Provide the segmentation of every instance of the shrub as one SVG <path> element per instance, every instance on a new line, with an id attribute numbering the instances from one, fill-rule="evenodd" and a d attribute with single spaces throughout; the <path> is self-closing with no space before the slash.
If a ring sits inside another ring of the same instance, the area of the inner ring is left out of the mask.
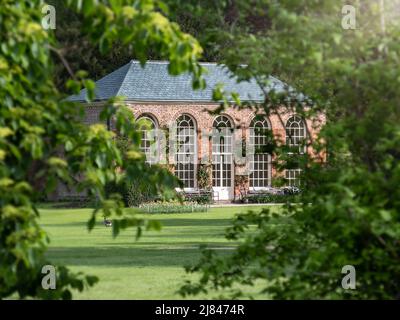
<path id="1" fill-rule="evenodd" d="M 109 184 L 106 188 L 108 195 L 115 193 L 121 194 L 122 195 L 125 206 L 130 207 L 136 207 L 143 203 L 156 199 L 156 196 L 151 193 L 149 186 L 141 185 L 137 182 L 133 182 L 129 183 L 123 180 L 118 183 Z"/>
<path id="2" fill-rule="evenodd" d="M 138 207 L 144 212 L 149 213 L 180 213 L 201 212 L 208 212 L 208 206 L 199 204 L 195 202 L 187 202 L 181 203 L 177 201 L 171 202 L 153 202 L 142 204 Z"/>
<path id="3" fill-rule="evenodd" d="M 244 196 L 243 200 L 244 202 L 253 203 L 290 203 L 297 202 L 299 201 L 299 197 L 298 195 L 290 194 L 275 194 L 261 193 L 263 194 L 258 194 L 248 195 Z"/>
<path id="4" fill-rule="evenodd" d="M 130 207 L 134 207 L 138 206 L 143 203 L 146 202 L 153 200 L 157 197 L 156 196 L 151 194 L 151 192 L 149 186 L 145 185 L 140 185 L 136 183 L 131 183 L 129 184 L 125 183 L 124 201 L 127 206 Z"/>

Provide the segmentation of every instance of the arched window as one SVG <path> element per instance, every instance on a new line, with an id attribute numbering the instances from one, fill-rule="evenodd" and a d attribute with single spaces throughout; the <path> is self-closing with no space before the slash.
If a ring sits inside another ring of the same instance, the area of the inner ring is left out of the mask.
<path id="1" fill-rule="evenodd" d="M 146 162 L 150 164 L 156 163 L 158 159 L 158 151 L 157 128 L 157 124 L 154 118 L 149 115 L 144 115 L 146 116 L 141 116 L 138 120 L 139 127 L 142 134 L 141 140 L 140 149 L 146 156 Z"/>
<path id="2" fill-rule="evenodd" d="M 306 129 L 305 124 L 303 120 L 300 116 L 296 115 L 289 118 L 286 123 L 286 145 L 290 146 L 291 147 L 297 147 L 299 148 L 299 152 L 303 152 L 305 151 L 303 145 L 304 142 L 306 137 Z"/>
<path id="3" fill-rule="evenodd" d="M 197 138 L 195 122 L 190 116 L 186 115 L 181 115 L 176 122 L 177 127 L 176 131 L 176 135 L 177 151 L 175 156 L 176 164 L 175 170 L 175 174 L 184 184 L 184 188 L 194 188 L 196 183 L 196 170 L 195 170 L 197 161 L 196 152 L 196 142 Z"/>
<path id="4" fill-rule="evenodd" d="M 227 117 L 222 115 L 215 118 L 213 125 L 212 147 L 213 169 L 212 171 L 213 175 L 213 187 L 232 187 L 232 166 L 233 160 L 232 156 L 233 134 L 233 126 L 231 120 Z"/>
<path id="5" fill-rule="evenodd" d="M 250 147 L 254 150 L 254 154 L 252 156 L 250 160 L 250 172 L 249 181 L 250 187 L 257 188 L 264 188 L 270 186 L 271 176 L 271 155 L 266 152 L 265 148 L 268 143 L 268 137 L 267 135 L 270 129 L 268 121 L 265 117 L 261 116 L 256 116 L 252 121 L 250 125 Z"/>
<path id="6" fill-rule="evenodd" d="M 299 153 L 303 153 L 307 150 L 304 144 L 306 137 L 306 128 L 304 120 L 298 115 L 294 115 L 287 120 L 286 127 L 286 144 L 292 148 L 292 149 L 297 151 L 297 147 Z M 300 178 L 302 170 L 298 168 L 292 169 L 285 169 L 285 175 L 286 179 L 289 186 L 299 186 L 301 181 L 300 182 Z"/>

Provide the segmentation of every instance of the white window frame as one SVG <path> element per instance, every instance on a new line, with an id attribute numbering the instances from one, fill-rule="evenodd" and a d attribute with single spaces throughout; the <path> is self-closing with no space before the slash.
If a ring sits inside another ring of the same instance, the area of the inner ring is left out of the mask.
<path id="1" fill-rule="evenodd" d="M 302 173 L 302 169 L 286 169 L 285 172 L 285 178 L 287 182 L 287 186 L 294 186 L 299 187 L 301 183 L 301 181 L 300 177 Z M 295 182 L 298 181 L 298 183 Z"/>
<path id="2" fill-rule="evenodd" d="M 302 147 L 301 144 L 306 140 L 307 136 L 306 125 L 304 119 L 298 115 L 293 115 L 287 120 L 285 128 L 286 140 L 286 145 L 293 147 L 299 146 L 299 153 L 302 154 L 306 152 L 306 146 Z M 296 174 L 301 176 L 302 170 L 298 168 L 292 169 L 285 169 L 285 177 L 288 186 L 300 186 L 301 182 L 299 177 L 294 177 Z M 294 130 L 294 134 L 288 134 L 288 130 Z M 298 184 L 293 184 L 292 180 L 295 181 L 298 180 Z M 293 152 L 289 152 L 288 155 L 294 154 Z M 296 127 L 292 128 L 293 124 Z M 293 175 L 293 177 L 290 176 Z"/>
<path id="3" fill-rule="evenodd" d="M 234 129 L 233 122 L 230 118 L 225 115 L 219 115 L 214 119 L 213 124 L 213 128 L 214 133 L 212 139 L 212 161 L 213 165 L 212 170 L 212 186 L 215 188 L 234 188 L 234 173 L 233 150 L 233 140 L 234 138 L 233 127 Z M 229 164 L 230 170 L 225 170 L 223 167 L 224 164 Z M 223 176 L 225 172 L 230 172 L 230 178 Z M 214 178 L 217 171 L 221 174 L 218 179 Z M 222 130 L 226 131 L 222 135 L 222 136 L 215 131 L 221 132 Z M 216 185 L 215 181 L 219 180 L 220 185 Z M 216 161 L 217 157 L 219 159 L 225 159 L 222 161 Z M 223 144 L 221 144 L 222 137 L 224 140 Z M 218 170 L 215 169 L 217 165 L 219 166 Z M 223 185 L 228 182 L 229 180 L 229 185 Z"/>
<path id="4" fill-rule="evenodd" d="M 301 117 L 297 115 L 293 115 L 287 120 L 285 128 L 286 140 L 286 145 L 291 146 L 289 147 L 294 147 L 298 146 L 299 148 L 299 152 L 304 154 L 306 147 L 305 145 L 303 150 L 301 150 L 301 144 L 307 137 L 306 127 L 304 121 Z M 295 134 L 288 134 L 288 130 L 293 130 Z M 290 155 L 294 152 L 289 152 Z"/>
<path id="5" fill-rule="evenodd" d="M 254 153 L 250 161 L 249 187 L 249 189 L 256 190 L 267 190 L 271 187 L 272 169 L 272 159 L 271 154 L 265 153 L 255 154 L 257 148 L 260 148 L 261 146 L 266 144 L 266 137 L 262 134 L 257 133 L 257 129 L 265 130 L 271 130 L 268 118 L 264 117 L 256 116 L 251 122 L 249 130 L 249 138 L 250 146 Z M 259 174 L 264 171 L 265 175 L 265 170 L 261 170 L 257 169 L 258 178 L 252 178 L 250 174 L 254 172 L 254 165 L 257 163 L 259 167 L 261 163 L 267 169 L 267 186 L 256 186 L 252 185 L 255 179 L 259 182 L 266 179 L 259 179 Z M 267 156 L 267 160 L 261 161 L 255 161 L 256 156 Z M 256 144 L 256 139 L 262 139 L 263 144 Z"/>
<path id="6" fill-rule="evenodd" d="M 151 125 L 150 131 L 151 130 L 154 130 L 155 134 L 154 137 L 154 141 L 150 141 L 148 138 L 148 132 L 149 130 L 145 130 L 141 129 L 142 135 L 139 149 L 145 154 L 146 158 L 146 162 L 150 165 L 157 163 L 159 159 L 158 159 L 160 154 L 158 137 L 157 136 L 158 125 L 156 120 L 150 115 L 145 114 L 145 115 L 140 116 L 137 120 L 138 121 L 143 120 L 143 119 L 148 121 L 152 124 Z M 151 146 L 152 144 L 156 144 L 157 152 L 157 156 L 153 157 L 151 153 Z M 150 144 L 149 146 L 142 146 L 147 142 L 151 143 Z"/>
<path id="7" fill-rule="evenodd" d="M 190 175 L 190 170 L 182 169 L 184 170 L 177 170 L 179 162 L 178 157 L 185 158 L 188 154 L 193 160 L 193 187 L 184 187 L 183 190 L 186 191 L 191 191 L 196 190 L 197 186 L 197 127 L 196 122 L 193 117 L 187 114 L 181 114 L 176 120 L 176 125 L 175 136 L 177 145 L 182 138 L 186 141 L 186 137 L 193 140 L 193 143 L 185 144 L 182 146 L 177 146 L 176 150 L 175 159 L 175 174 L 181 181 L 185 183 L 191 180 Z M 189 178 L 181 179 L 178 172 L 187 172 Z M 181 126 L 181 123 L 185 121 L 190 124 L 187 126 Z M 183 131 L 178 131 L 180 130 L 189 131 L 181 137 L 180 133 Z M 187 152 L 187 147 L 189 147 L 190 152 Z M 179 191 L 182 191 L 181 188 L 178 188 Z"/>

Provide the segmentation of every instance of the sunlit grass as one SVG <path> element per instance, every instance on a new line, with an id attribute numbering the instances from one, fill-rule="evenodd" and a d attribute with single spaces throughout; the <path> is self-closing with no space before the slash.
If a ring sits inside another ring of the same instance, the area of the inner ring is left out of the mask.
<path id="1" fill-rule="evenodd" d="M 41 224 L 48 233 L 51 239 L 48 255 L 51 261 L 69 266 L 74 271 L 79 271 L 98 276 L 100 281 L 95 287 L 82 293 L 76 293 L 73 298 L 84 299 L 182 299 L 176 292 L 185 279 L 197 277 L 186 275 L 183 266 L 197 261 L 200 255 L 199 244 L 206 244 L 222 253 L 231 251 L 235 244 L 227 241 L 224 237 L 224 231 L 236 213 L 244 212 L 250 209 L 262 210 L 258 207 L 235 207 L 213 208 L 208 212 L 204 213 L 172 214 L 158 214 L 146 215 L 150 219 L 156 219 L 162 222 L 163 227 L 161 231 L 154 231 L 144 232 L 139 241 L 135 241 L 136 229 L 124 230 L 116 239 L 112 238 L 111 229 L 104 226 L 100 218 L 94 229 L 89 233 L 85 225 L 91 214 L 92 209 L 41 209 Z M 256 287 L 247 290 L 256 292 L 262 287 Z M 216 295 L 210 295 L 197 298 L 211 298 Z"/>

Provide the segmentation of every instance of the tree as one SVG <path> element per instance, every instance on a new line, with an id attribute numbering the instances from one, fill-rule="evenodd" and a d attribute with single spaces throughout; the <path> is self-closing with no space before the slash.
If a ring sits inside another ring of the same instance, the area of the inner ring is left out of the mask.
<path id="1" fill-rule="evenodd" d="M 386 7 L 383 14 L 378 1 L 349 3 L 357 7 L 356 30 L 342 30 L 341 25 L 342 4 L 337 1 L 280 1 L 268 0 L 258 2 L 268 7 L 269 28 L 256 35 L 242 30 L 231 36 L 236 46 L 224 54 L 224 58 L 234 71 L 263 80 L 271 73 L 287 80 L 312 103 L 311 112 L 323 111 L 329 120 L 317 139 L 308 142 L 315 150 L 326 153 L 326 162 L 311 156 L 301 161 L 304 174 L 302 178 L 302 204 L 285 206 L 281 215 L 265 209 L 258 213 L 239 214 L 225 234 L 229 240 L 241 240 L 238 246 L 231 255 L 220 255 L 212 250 L 205 250 L 199 262 L 186 268 L 188 272 L 201 272 L 200 281 L 187 283 L 180 289 L 183 295 L 207 292 L 210 288 L 219 289 L 226 294 L 226 290 L 235 297 L 247 294 L 235 285 L 253 285 L 256 280 L 265 280 L 264 292 L 277 299 L 317 299 L 336 298 L 393 299 L 399 296 L 400 288 L 395 280 L 400 278 L 399 251 L 400 213 L 399 191 L 400 175 L 400 122 L 399 61 L 400 46 L 398 40 L 400 29 L 398 19 L 394 19 L 394 11 Z M 286 99 L 286 95 L 273 94 L 266 97 L 262 107 L 268 115 L 277 106 L 286 108 L 306 116 L 310 115 L 301 100 Z M 346 290 L 341 287 L 342 269 L 346 265 L 354 265 L 357 274 L 356 290 Z M 385 30 L 381 28 L 382 14 L 386 15 Z M 241 67 L 238 62 L 247 61 L 247 66 Z M 399 5 L 398 1 L 392 1 L 392 5 Z"/>
<path id="2" fill-rule="evenodd" d="M 41 268 L 50 263 L 45 256 L 48 237 L 38 224 L 39 214 L 35 204 L 42 195 L 51 192 L 59 180 L 74 185 L 79 190 L 85 190 L 98 200 L 92 217 L 88 222 L 89 231 L 94 226 L 97 216 L 100 212 L 107 216 L 113 215 L 117 218 L 113 225 L 115 237 L 121 228 L 136 226 L 139 236 L 142 228 L 160 227 L 157 224 L 143 221 L 124 211 L 119 195 L 107 196 L 104 186 L 118 180 L 118 171 L 123 170 L 128 180 L 144 179 L 153 192 L 170 197 L 178 180 L 161 167 L 153 166 L 151 170 L 145 165 L 144 156 L 139 151 L 140 134 L 130 111 L 123 106 L 123 101 L 115 99 L 106 105 L 101 115 L 101 120 L 113 119 L 117 132 L 133 141 L 132 147 L 123 156 L 117 147 L 113 132 L 100 124 L 86 126 L 81 122 L 84 112 L 81 106 L 67 101 L 56 89 L 53 80 L 54 64 L 52 58 L 57 57 L 69 71 L 71 79 L 67 82 L 69 94 L 78 92 L 83 85 L 88 90 L 87 101 L 93 99 L 94 83 L 81 72 L 73 74 L 58 48 L 54 33 L 41 27 L 43 1 L 19 0 L 3 2 L 0 8 L 0 84 L 0 275 L 0 299 L 15 294 L 20 297 L 57 298 L 71 298 L 71 289 L 81 290 L 96 283 L 95 277 L 72 274 L 66 267 L 58 266 L 56 290 L 46 291 L 41 288 Z M 163 15 L 165 8 L 163 2 L 150 0 L 120 1 L 70 0 L 67 5 L 82 18 L 82 27 L 89 40 L 98 45 L 100 52 L 106 52 L 117 42 L 124 46 L 131 44 L 142 64 L 146 61 L 147 53 L 150 49 L 157 50 L 161 56 L 170 59 L 169 71 L 172 75 L 187 71 L 193 74 L 193 87 L 202 87 L 201 68 L 197 61 L 203 51 L 196 40 L 183 32 Z"/>
<path id="3" fill-rule="evenodd" d="M 54 30 L 57 43 L 58 52 L 63 55 L 73 71 L 84 70 L 88 73 L 88 77 L 96 80 L 110 73 L 134 58 L 132 46 L 125 46 L 116 41 L 113 45 L 113 49 L 101 54 L 98 45 L 89 39 L 88 34 L 84 32 L 82 26 L 83 22 L 82 15 L 67 6 L 66 2 L 61 0 L 56 0 L 48 2 L 55 7 L 57 14 L 57 28 Z M 54 79 L 57 89 L 62 92 L 67 92 L 66 83 L 71 77 L 64 65 L 57 55 L 53 54 L 54 68 L 55 68 Z"/>

